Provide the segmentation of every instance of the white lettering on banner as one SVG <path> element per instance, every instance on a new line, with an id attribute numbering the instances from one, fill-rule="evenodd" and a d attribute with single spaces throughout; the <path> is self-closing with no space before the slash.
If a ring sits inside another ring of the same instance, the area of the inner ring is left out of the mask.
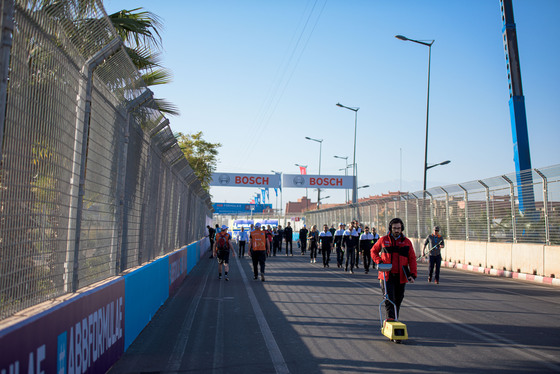
<path id="1" fill-rule="evenodd" d="M 278 174 L 269 175 L 265 174 L 251 174 L 229 173 L 216 172 L 212 174 L 212 180 L 209 186 L 232 187 L 252 187 L 275 188 L 280 187 L 280 175 Z"/>
<path id="2" fill-rule="evenodd" d="M 317 175 L 283 174 L 283 188 L 315 188 L 320 187 L 323 189 L 353 189 L 354 176 Z"/>
<path id="3" fill-rule="evenodd" d="M 74 326 L 70 327 L 67 369 L 67 373 L 72 374 L 77 374 L 84 373 L 110 348 L 120 339 L 123 337 L 122 315 L 123 301 L 121 296 L 116 300 L 112 301 L 105 306 L 91 313 L 80 321 L 76 322 Z"/>

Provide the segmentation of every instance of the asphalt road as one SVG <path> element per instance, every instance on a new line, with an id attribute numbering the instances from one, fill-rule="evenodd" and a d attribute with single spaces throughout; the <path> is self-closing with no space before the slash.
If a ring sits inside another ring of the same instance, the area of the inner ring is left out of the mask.
<path id="1" fill-rule="evenodd" d="M 311 264 L 307 256 L 281 254 L 266 260 L 266 282 L 253 281 L 251 259 L 230 258 L 230 281 L 217 280 L 217 261 L 204 258 L 187 277 L 178 292 L 166 303 L 109 373 L 121 373 L 415 373 L 438 372 L 469 373 L 533 373 L 560 372 L 560 290 L 556 287 L 487 276 L 464 271 L 442 268 L 440 284 L 427 283 L 427 265 L 419 265 L 419 276 L 416 282 L 407 286 L 400 319 L 407 327 L 409 338 L 402 344 L 394 344 L 380 333 L 379 306 L 382 298 L 375 270 L 366 275 L 361 268 L 350 274 L 336 267 L 336 261 L 328 268 L 324 268 L 319 257 L 316 264 Z"/>

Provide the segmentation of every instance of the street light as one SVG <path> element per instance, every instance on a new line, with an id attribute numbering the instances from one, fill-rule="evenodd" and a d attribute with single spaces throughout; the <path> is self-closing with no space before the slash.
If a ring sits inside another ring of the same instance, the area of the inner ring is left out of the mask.
<path id="1" fill-rule="evenodd" d="M 428 166 L 426 166 L 426 170 L 430 169 L 434 167 L 442 165 L 446 165 L 450 163 L 451 161 L 449 160 L 448 160 L 435 164 Z"/>
<path id="2" fill-rule="evenodd" d="M 357 116 L 358 110 L 361 108 L 357 107 L 348 107 L 343 105 L 337 102 L 336 106 L 350 110 L 354 111 L 355 113 L 355 127 L 354 140 L 353 161 L 353 190 L 352 203 L 356 203 L 357 188 L 356 171 L 356 146 L 357 124 Z"/>
<path id="3" fill-rule="evenodd" d="M 305 139 L 317 142 L 320 144 L 319 164 L 319 177 L 321 174 L 321 163 L 322 149 L 322 145 L 323 139 L 316 139 L 308 137 L 305 137 Z M 317 210 L 319 210 L 320 206 L 320 188 L 318 188 L 317 203 Z"/>
<path id="4" fill-rule="evenodd" d="M 429 43 L 417 40 L 411 39 L 401 35 L 396 35 L 395 37 L 400 40 L 405 41 L 409 41 L 429 47 L 429 57 L 428 72 L 427 95 L 426 121 L 425 147 L 424 170 L 423 190 L 426 191 L 426 185 L 427 169 L 428 169 L 427 165 L 428 143 L 428 131 L 429 109 L 429 104 L 430 82 L 430 78 L 431 56 L 431 47 L 435 40 L 433 40 Z"/>
<path id="5" fill-rule="evenodd" d="M 365 185 L 357 187 L 357 191 L 358 190 L 362 188 L 367 188 L 371 186 L 369 185 Z"/>
<path id="6" fill-rule="evenodd" d="M 306 210 L 309 210 L 309 206 L 308 201 L 309 203 L 308 196 L 308 190 L 306 186 Z M 301 168 L 302 167 L 306 169 L 307 169 L 308 165 L 304 165 L 298 164 L 297 163 L 293 165 L 297 166 Z"/>
<path id="7" fill-rule="evenodd" d="M 343 157 L 341 156 L 336 156 L 335 154 L 334 158 L 343 159 L 345 160 L 346 164 L 346 168 L 342 169 L 338 169 L 340 170 L 344 170 L 345 172 L 345 176 L 347 176 L 348 160 L 348 156 Z M 346 203 L 348 200 L 348 189 L 346 189 Z"/>

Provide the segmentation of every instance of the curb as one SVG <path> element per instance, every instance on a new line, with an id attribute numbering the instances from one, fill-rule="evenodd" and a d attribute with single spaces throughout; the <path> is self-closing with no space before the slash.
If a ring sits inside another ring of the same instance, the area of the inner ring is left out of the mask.
<path id="1" fill-rule="evenodd" d="M 523 273 L 519 273 L 505 270 L 500 270 L 476 266 L 457 263 L 456 262 L 442 261 L 442 266 L 444 267 L 475 272 L 488 275 L 515 279 L 556 286 L 560 286 L 560 278 L 555 278 L 542 276 Z M 420 262 L 424 263 L 428 263 L 428 260 L 422 258 Z"/>

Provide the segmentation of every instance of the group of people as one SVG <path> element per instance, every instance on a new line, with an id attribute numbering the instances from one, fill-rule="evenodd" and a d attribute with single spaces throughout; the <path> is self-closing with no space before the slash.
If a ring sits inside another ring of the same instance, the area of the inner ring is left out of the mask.
<path id="1" fill-rule="evenodd" d="M 249 233 L 242 227 L 238 237 L 238 257 L 245 258 L 245 247 L 253 262 L 254 280 L 258 279 L 259 268 L 261 281 L 265 282 L 265 264 L 267 256 L 270 256 L 272 247 L 273 256 L 282 251 L 282 242 L 284 238 L 286 242 L 286 255 L 293 255 L 293 247 L 292 242 L 293 230 L 289 221 L 283 230 L 281 225 L 272 229 L 269 224 L 266 228 L 261 223 L 251 224 Z M 210 258 L 218 258 L 218 278 L 222 280 L 222 270 L 224 270 L 225 281 L 228 281 L 229 261 L 230 252 L 235 256 L 235 252 L 232 245 L 232 238 L 226 225 L 216 225 L 215 229 L 207 225 L 212 252 Z"/>
<path id="2" fill-rule="evenodd" d="M 369 272 L 370 267 L 374 268 L 376 264 L 392 264 L 391 270 L 377 272 L 382 290 L 395 304 L 397 311 L 389 301 L 385 302 L 386 315 L 388 320 L 397 318 L 404 297 L 405 283 L 413 283 L 417 277 L 417 258 L 411 241 L 404 234 L 404 222 L 399 218 L 395 218 L 390 221 L 387 235 L 380 237 L 374 227 L 362 226 L 355 220 L 346 225 L 340 222 L 338 231 L 323 224 L 323 231 L 319 232 L 316 225 L 312 225 L 311 230 L 307 230 L 306 225 L 300 229 L 298 243 L 303 256 L 309 248 L 311 263 L 316 263 L 317 251 L 321 252 L 324 267 L 329 267 L 331 251 L 336 250 L 337 266 L 354 274 L 354 268 L 359 268 L 359 259 L 361 254 L 365 273 Z M 256 223 L 249 233 L 242 229 L 238 238 L 240 259 L 244 256 L 246 242 L 253 264 L 254 280 L 258 279 L 258 271 L 260 266 L 261 281 L 265 281 L 265 267 L 266 257 L 271 255 L 271 246 L 275 256 L 279 246 L 281 252 L 281 244 L 274 244 L 274 237 L 286 237 L 286 231 L 289 227 L 290 237 L 286 241 L 286 256 L 290 247 L 292 257 L 291 240 L 292 229 L 289 222 L 281 235 L 281 227 L 270 229 L 270 227 L 261 229 L 261 223 Z M 228 280 L 228 265 L 230 251 L 235 255 L 231 242 L 231 236 L 227 231 L 228 227 L 224 225 L 220 228 L 216 224 L 218 232 L 213 239 L 212 227 L 208 226 L 213 256 L 218 257 L 219 269 L 219 279 L 222 279 L 222 264 L 225 268 L 225 279 Z M 445 245 L 437 225 L 426 239 L 422 253 L 429 256 L 429 274 L 428 281 L 432 283 L 432 275 L 435 267 L 434 283 L 439 284 L 441 257 L 441 249 Z M 425 250 L 429 244 L 429 252 Z"/>

